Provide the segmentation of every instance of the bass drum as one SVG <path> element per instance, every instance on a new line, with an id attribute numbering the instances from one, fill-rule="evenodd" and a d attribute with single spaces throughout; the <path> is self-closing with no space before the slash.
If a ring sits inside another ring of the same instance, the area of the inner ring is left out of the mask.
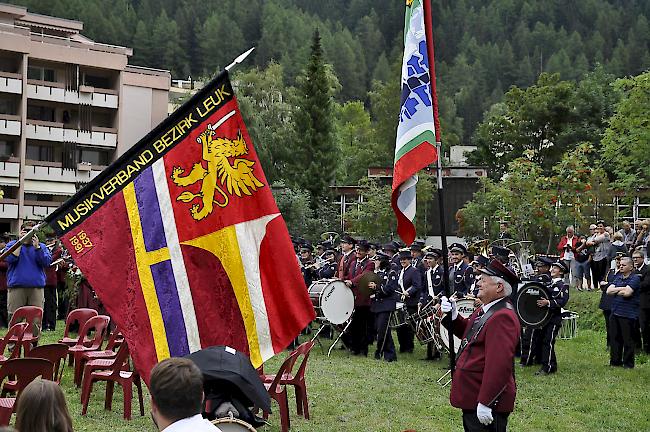
<path id="1" fill-rule="evenodd" d="M 251 425 L 239 419 L 235 418 L 222 418 L 211 421 L 212 423 L 218 427 L 221 431 L 226 432 L 256 432 L 256 429 Z"/>
<path id="2" fill-rule="evenodd" d="M 354 310 L 354 296 L 351 290 L 341 281 L 337 279 L 324 279 L 312 283 L 309 288 L 309 295 L 317 315 L 318 319 L 337 325 L 345 323 L 351 316 Z"/>
<path id="3" fill-rule="evenodd" d="M 475 297 L 464 297 L 456 301 L 456 307 L 459 315 L 465 318 L 469 318 L 476 308 L 475 303 Z M 440 324 L 438 327 L 438 329 L 442 343 L 447 352 L 449 351 L 449 334 L 447 328 L 443 326 L 440 319 Z M 457 354 L 459 347 L 461 343 L 461 339 L 454 335 L 454 350 Z"/>
<path id="4" fill-rule="evenodd" d="M 544 326 L 551 318 L 551 313 L 549 307 L 541 307 L 537 306 L 537 301 L 543 299 L 549 300 L 549 295 L 546 286 L 539 282 L 531 281 L 524 284 L 519 288 L 514 301 L 515 310 L 522 325 L 532 328 L 538 328 Z"/>

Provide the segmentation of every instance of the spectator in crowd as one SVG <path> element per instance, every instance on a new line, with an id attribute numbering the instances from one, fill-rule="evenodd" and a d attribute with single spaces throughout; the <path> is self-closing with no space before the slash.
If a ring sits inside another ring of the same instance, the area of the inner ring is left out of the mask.
<path id="1" fill-rule="evenodd" d="M 632 226 L 629 221 L 625 221 L 622 223 L 622 227 L 619 231 L 623 236 L 623 242 L 628 250 L 632 250 L 636 239 L 636 232 Z"/>
<path id="2" fill-rule="evenodd" d="M 195 432 L 219 431 L 220 429 L 201 416 L 203 397 L 203 376 L 198 367 L 190 359 L 173 357 L 163 360 L 152 369 L 150 377 L 151 411 L 153 420 L 159 431 L 172 432 L 188 431 Z"/>
<path id="3" fill-rule="evenodd" d="M 578 291 L 583 291 L 583 280 L 586 280 L 587 285 L 585 290 L 590 291 L 591 289 L 590 263 L 591 259 L 590 248 L 586 246 L 587 240 L 587 236 L 581 235 L 578 242 L 577 242 L 575 255 L 573 272 L 572 276 L 574 285 Z"/>
<path id="4" fill-rule="evenodd" d="M 616 269 L 615 257 L 619 255 L 629 255 L 628 250 L 623 241 L 623 235 L 619 232 L 613 233 L 613 239 L 608 253 L 608 257 L 610 264 L 609 269 Z"/>
<path id="5" fill-rule="evenodd" d="M 649 221 L 645 220 L 640 221 L 640 227 L 637 231 L 636 239 L 634 245 L 635 248 L 640 247 L 646 247 L 648 240 L 648 233 L 649 235 L 648 226 L 648 222 Z"/>
<path id="6" fill-rule="evenodd" d="M 640 251 L 634 251 L 632 257 L 636 271 L 640 278 L 639 314 L 639 322 L 642 341 L 642 349 L 646 354 L 650 354 L 650 268 L 645 262 L 645 255 Z"/>
<path id="7" fill-rule="evenodd" d="M 73 432 L 72 420 L 67 407 L 63 392 L 58 384 L 52 381 L 37 378 L 25 387 L 19 398 L 16 411 L 16 429 L 21 432 Z"/>
<path id="8" fill-rule="evenodd" d="M 45 269 L 51 265 L 51 255 L 45 244 L 40 242 L 37 236 L 33 234 L 30 238 L 26 238 L 21 245 L 5 258 L 8 264 L 7 279 L 8 292 L 7 299 L 8 317 L 10 321 L 15 310 L 23 306 L 33 306 L 44 307 Z M 25 237 L 35 225 L 31 223 L 26 223 L 21 227 L 19 239 Z M 9 242 L 6 247 L 10 248 L 17 240 Z"/>
<path id="9" fill-rule="evenodd" d="M 605 280 L 600 282 L 601 297 L 599 307 L 603 312 L 605 322 L 606 338 L 606 344 L 607 348 L 610 348 L 611 337 L 610 336 L 610 327 L 611 305 L 613 300 L 612 296 L 607 294 L 607 289 L 610 284 L 613 283 L 615 277 L 619 271 L 621 258 L 622 256 L 615 256 L 615 266 L 607 274 Z"/>
<path id="10" fill-rule="evenodd" d="M 622 366 L 626 368 L 634 368 L 635 362 L 635 348 L 634 333 L 639 312 L 640 277 L 635 273 L 631 257 L 621 257 L 620 270 L 606 290 L 607 294 L 613 297 L 611 308 L 610 325 L 610 366 Z"/>
<path id="11" fill-rule="evenodd" d="M 571 273 L 575 273 L 575 263 L 574 265 L 576 249 L 579 241 L 579 239 L 575 234 L 574 226 L 568 226 L 566 229 L 566 235 L 562 237 L 556 248 L 560 253 L 560 258 L 566 265 L 570 272 L 568 270 L 564 275 L 564 282 L 573 285 L 569 278 Z"/>
<path id="12" fill-rule="evenodd" d="M 610 236 L 606 230 L 604 221 L 600 220 L 597 224 L 596 234 L 587 241 L 587 245 L 596 247 L 592 258 L 591 265 L 594 286 L 597 287 L 600 282 L 604 280 L 607 270 L 609 267 L 609 251 L 611 243 Z"/>

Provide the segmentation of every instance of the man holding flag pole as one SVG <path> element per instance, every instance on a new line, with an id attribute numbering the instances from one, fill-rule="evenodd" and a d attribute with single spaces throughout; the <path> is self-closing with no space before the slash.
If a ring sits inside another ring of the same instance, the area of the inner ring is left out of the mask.
<path id="1" fill-rule="evenodd" d="M 478 283 L 479 296 L 484 305 L 475 311 L 469 319 L 460 318 L 455 307 L 455 301 L 446 297 L 441 298 L 441 310 L 447 314 L 444 323 L 456 336 L 463 337 L 457 356 L 460 367 L 456 370 L 456 356 L 452 337 L 449 338 L 450 368 L 452 374 L 451 405 L 463 410 L 463 426 L 465 431 L 506 431 L 508 414 L 513 411 L 516 392 L 514 376 L 514 352 L 519 334 L 519 322 L 507 297 L 518 282 L 517 276 L 495 259 L 484 270 Z M 441 142 L 436 93 L 431 8 L 429 0 L 406 0 L 404 40 L 405 44 L 402 77 L 401 109 L 397 135 L 391 203 L 398 219 L 398 233 L 405 243 L 410 244 L 415 240 L 415 214 L 417 171 L 437 161 L 438 194 L 443 258 L 445 293 L 450 297 L 442 175 L 440 156 Z"/>

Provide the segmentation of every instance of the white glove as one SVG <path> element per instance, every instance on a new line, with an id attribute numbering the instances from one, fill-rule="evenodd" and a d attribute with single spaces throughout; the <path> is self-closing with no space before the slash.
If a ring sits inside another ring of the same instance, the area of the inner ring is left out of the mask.
<path id="1" fill-rule="evenodd" d="M 486 406 L 479 402 L 476 409 L 477 413 L 477 417 L 480 423 L 484 425 L 488 425 L 493 422 L 492 409 Z"/>
<path id="2" fill-rule="evenodd" d="M 452 321 L 456 319 L 458 315 L 457 309 L 456 308 L 456 304 L 455 300 L 451 299 L 452 300 L 448 299 L 445 295 L 441 299 L 441 311 L 446 314 L 450 313 L 451 311 L 451 315 Z"/>

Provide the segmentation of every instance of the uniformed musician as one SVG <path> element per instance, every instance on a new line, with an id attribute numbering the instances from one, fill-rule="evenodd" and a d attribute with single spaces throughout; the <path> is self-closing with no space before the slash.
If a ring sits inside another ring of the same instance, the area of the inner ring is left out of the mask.
<path id="1" fill-rule="evenodd" d="M 550 269 L 550 274 L 552 281 L 548 289 L 549 295 L 549 299 L 541 299 L 536 302 L 539 308 L 548 308 L 551 313 L 551 319 L 541 330 L 540 338 L 541 342 L 541 368 L 535 375 L 547 375 L 557 372 L 557 362 L 554 347 L 556 339 L 562 324 L 562 320 L 561 311 L 568 301 L 569 297 L 569 286 L 564 280 L 564 275 L 570 272 L 564 260 L 559 260 L 553 263 Z"/>
<path id="2" fill-rule="evenodd" d="M 471 283 L 473 274 L 473 270 L 464 260 L 465 255 L 467 255 L 467 250 L 464 245 L 457 243 L 453 243 L 450 247 L 450 261 L 452 265 L 450 267 L 450 285 L 452 286 L 452 290 L 456 295 L 458 297 L 463 297 L 468 293 Z"/>
<path id="3" fill-rule="evenodd" d="M 458 352 L 456 366 L 453 376 L 450 398 L 452 406 L 462 409 L 464 431 L 506 431 L 508 416 L 513 411 L 516 397 L 516 388 L 513 370 L 513 361 L 520 330 L 519 320 L 508 297 L 519 281 L 516 275 L 497 260 L 492 260 L 486 268 L 482 269 L 478 284 L 478 296 L 484 305 L 476 309 L 468 319 L 460 316 L 456 310 L 455 301 L 443 297 L 441 303 L 442 312 L 451 313 L 454 335 L 463 338 Z"/>
<path id="4" fill-rule="evenodd" d="M 418 310 L 429 304 L 435 304 L 434 299 L 437 299 L 444 295 L 444 271 L 442 263 L 442 250 L 434 248 L 425 253 L 424 260 L 428 267 L 425 272 L 424 283 L 418 306 Z M 427 343 L 427 351 L 426 360 L 435 360 L 441 358 L 441 353 L 438 351 L 434 342 Z"/>
<path id="5" fill-rule="evenodd" d="M 397 356 L 391 330 L 389 324 L 390 314 L 395 310 L 397 301 L 399 297 L 396 291 L 398 290 L 398 274 L 391 268 L 389 256 L 381 252 L 377 253 L 378 261 L 378 269 L 376 272 L 382 281 L 379 287 L 375 282 L 370 282 L 369 287 L 373 292 L 372 296 L 371 310 L 375 315 L 375 327 L 377 338 L 376 350 L 373 357 L 378 360 L 383 359 L 388 362 L 397 361 Z"/>
<path id="6" fill-rule="evenodd" d="M 327 279 L 334 278 L 336 274 L 337 267 L 336 256 L 336 251 L 332 248 L 326 250 L 323 254 L 323 265 L 319 268 L 318 273 L 318 279 Z"/>
<path id="7" fill-rule="evenodd" d="M 411 265 L 411 252 L 407 249 L 399 251 L 401 269 L 398 276 L 399 293 L 402 297 L 409 315 L 417 314 L 417 305 L 419 300 L 422 281 L 422 276 L 420 272 Z M 410 325 L 404 325 L 397 328 L 397 334 L 400 347 L 400 353 L 408 352 L 412 354 L 414 347 L 414 331 Z"/>
<path id="8" fill-rule="evenodd" d="M 370 301 L 369 294 L 359 289 L 359 281 L 364 274 L 374 271 L 375 267 L 375 262 L 370 260 L 367 256 L 369 246 L 368 242 L 364 240 L 360 240 L 356 245 L 355 250 L 356 260 L 352 270 L 350 280 L 345 280 L 346 285 L 351 288 L 354 294 L 354 304 L 355 308 L 350 327 L 350 347 L 354 355 L 360 355 L 367 356 L 368 352 L 368 346 L 371 342 L 369 335 L 372 331 L 370 327 L 373 326 L 373 318 L 370 309 Z"/>
<path id="9" fill-rule="evenodd" d="M 338 264 L 336 277 L 341 280 L 350 280 L 352 271 L 356 262 L 356 257 L 354 248 L 356 243 L 355 239 L 348 235 L 344 235 L 341 239 L 340 244 L 342 255 Z"/>
<path id="10" fill-rule="evenodd" d="M 536 329 L 529 326 L 522 327 L 521 344 L 521 349 L 520 366 L 530 366 L 534 364 L 541 364 L 542 358 L 541 346 L 542 340 L 542 333 L 541 329 Z M 545 256 L 538 255 L 535 262 L 535 267 L 536 271 L 531 280 L 540 283 L 546 287 L 551 283 L 550 269 L 553 260 Z"/>
<path id="11" fill-rule="evenodd" d="M 301 272 L 306 286 L 310 287 L 313 281 L 317 279 L 318 277 L 316 266 L 316 262 L 313 256 L 312 250 L 312 245 L 308 242 L 304 242 L 300 247 L 300 260 Z"/>

